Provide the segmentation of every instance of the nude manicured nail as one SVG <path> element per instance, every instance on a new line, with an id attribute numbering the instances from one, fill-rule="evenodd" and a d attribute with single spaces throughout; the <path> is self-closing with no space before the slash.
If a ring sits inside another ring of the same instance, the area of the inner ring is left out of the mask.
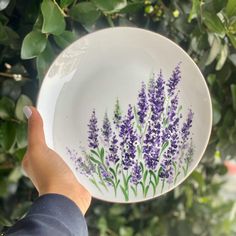
<path id="1" fill-rule="evenodd" d="M 23 109 L 23 111 L 27 119 L 29 119 L 32 114 L 32 112 L 30 108 L 31 107 L 25 106 Z"/>

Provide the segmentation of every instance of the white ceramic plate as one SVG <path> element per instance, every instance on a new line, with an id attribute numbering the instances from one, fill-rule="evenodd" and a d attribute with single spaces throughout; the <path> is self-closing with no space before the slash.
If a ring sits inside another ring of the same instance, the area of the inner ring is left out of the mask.
<path id="1" fill-rule="evenodd" d="M 81 38 L 64 50 L 57 58 L 51 66 L 42 84 L 38 99 L 38 108 L 43 117 L 45 128 L 46 140 L 49 146 L 59 153 L 72 170 L 78 179 L 91 193 L 93 197 L 106 201 L 117 202 L 134 202 L 143 201 L 163 194 L 179 185 L 195 168 L 203 155 L 209 139 L 212 121 L 212 115 L 210 96 L 204 79 L 200 71 L 191 58 L 178 46 L 165 37 L 152 32 L 136 28 L 120 27 L 101 30 Z"/>

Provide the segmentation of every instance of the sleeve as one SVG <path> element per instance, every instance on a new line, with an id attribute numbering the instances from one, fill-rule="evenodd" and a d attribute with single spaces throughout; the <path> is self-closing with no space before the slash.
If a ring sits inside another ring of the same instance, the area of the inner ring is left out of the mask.
<path id="1" fill-rule="evenodd" d="M 88 232 L 86 222 L 80 210 L 75 203 L 66 197 L 62 195 L 56 194 L 47 194 L 40 197 L 35 201 L 30 209 L 29 213 L 21 220 L 20 220 L 7 231 L 6 236 L 33 236 L 31 235 L 40 236 L 55 236 L 53 235 L 62 236 L 87 236 Z"/>

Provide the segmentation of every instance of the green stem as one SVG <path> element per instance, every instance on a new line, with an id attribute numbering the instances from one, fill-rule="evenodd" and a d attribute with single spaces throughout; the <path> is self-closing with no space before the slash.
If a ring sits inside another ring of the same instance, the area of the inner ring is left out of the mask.
<path id="1" fill-rule="evenodd" d="M 106 15 L 106 18 L 110 27 L 115 27 L 113 20 L 112 20 L 110 15 Z"/>
<path id="2" fill-rule="evenodd" d="M 109 191 L 101 175 L 101 173 L 98 165 L 97 169 L 98 167 L 98 172 L 99 178 L 101 182 L 100 182 L 104 188 L 108 191 Z"/>
<path id="3" fill-rule="evenodd" d="M 162 182 L 161 193 L 163 193 L 164 186 L 165 184 L 165 180 L 163 178 Z"/>
<path id="4" fill-rule="evenodd" d="M 103 193 L 96 181 L 93 175 L 92 179 L 89 179 L 96 187 L 99 191 L 101 193 Z"/>

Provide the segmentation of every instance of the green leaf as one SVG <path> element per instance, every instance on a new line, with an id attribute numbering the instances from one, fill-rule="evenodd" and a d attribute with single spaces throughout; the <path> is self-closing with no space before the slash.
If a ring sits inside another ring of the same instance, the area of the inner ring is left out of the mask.
<path id="1" fill-rule="evenodd" d="M 189 24 L 192 20 L 192 19 L 197 18 L 198 14 L 199 16 L 200 8 L 200 1 L 198 0 L 193 0 L 192 2 L 192 6 L 188 19 Z"/>
<path id="2" fill-rule="evenodd" d="M 143 181 L 145 184 L 146 180 L 148 174 L 148 170 L 145 170 L 143 177 Z"/>
<path id="3" fill-rule="evenodd" d="M 144 6 L 144 2 L 130 2 L 132 3 L 128 3 L 127 6 L 120 10 L 119 13 L 132 14 L 134 14 L 142 10 Z"/>
<path id="4" fill-rule="evenodd" d="M 100 152 L 100 156 L 103 160 L 105 152 L 104 148 L 101 148 Z"/>
<path id="5" fill-rule="evenodd" d="M 207 59 L 205 64 L 208 65 L 209 65 L 214 61 L 217 56 L 221 51 L 221 42 L 219 38 L 215 36 L 215 38 L 213 35 L 213 39 L 211 43 L 210 44 L 210 51 Z"/>
<path id="6" fill-rule="evenodd" d="M 0 11 L 4 10 L 6 7 L 7 9 L 7 7 L 10 2 L 10 0 L 1 0 L 0 3 Z"/>
<path id="7" fill-rule="evenodd" d="M 65 8 L 72 4 L 75 0 L 60 0 L 60 6 L 63 8 Z"/>
<path id="8" fill-rule="evenodd" d="M 228 0 L 227 2 L 226 9 L 226 13 L 229 18 L 233 16 L 236 16 L 236 1 L 234 0 Z"/>
<path id="9" fill-rule="evenodd" d="M 0 20 L 0 43 L 5 44 L 8 38 L 8 37 L 5 27 L 1 22 Z"/>
<path id="10" fill-rule="evenodd" d="M 63 49 L 68 46 L 77 39 L 76 35 L 72 32 L 68 31 L 64 31 L 62 34 L 57 36 L 55 34 L 54 39 L 55 41 L 58 46 Z"/>
<path id="11" fill-rule="evenodd" d="M 128 227 L 122 226 L 119 230 L 119 236 L 133 236 L 134 234 L 134 229 L 132 227 Z"/>
<path id="12" fill-rule="evenodd" d="M 236 53 L 232 54 L 229 56 L 230 61 L 232 62 L 235 67 L 236 67 Z"/>
<path id="13" fill-rule="evenodd" d="M 99 165 L 101 164 L 101 162 L 95 159 L 93 156 L 89 156 L 90 160 Z"/>
<path id="14" fill-rule="evenodd" d="M 231 84 L 230 88 L 231 90 L 231 94 L 232 98 L 233 106 L 234 111 L 236 111 L 236 85 L 235 84 Z"/>
<path id="15" fill-rule="evenodd" d="M 12 115 L 13 117 L 14 111 L 15 104 L 14 101 L 10 99 L 7 97 L 2 97 L 0 100 L 0 118 L 3 119 L 9 119 Z"/>
<path id="16" fill-rule="evenodd" d="M 196 171 L 195 171 L 191 174 L 191 178 L 195 180 L 198 184 L 200 188 L 204 187 L 205 182 L 203 176 L 200 172 Z"/>
<path id="17" fill-rule="evenodd" d="M 31 102 L 30 98 L 25 95 L 21 95 L 17 101 L 15 110 L 15 114 L 16 118 L 20 120 L 21 121 L 25 121 L 26 119 L 24 114 L 23 111 L 24 106 L 31 106 L 32 104 L 32 100 Z"/>
<path id="18" fill-rule="evenodd" d="M 39 55 L 45 49 L 47 41 L 47 39 L 46 35 L 38 31 L 33 31 L 26 35 L 26 36 L 23 41 L 21 51 L 21 58 L 24 59 L 28 59 L 33 58 Z"/>
<path id="19" fill-rule="evenodd" d="M 15 139 L 16 131 L 15 123 L 9 122 L 8 121 L 3 123 L 2 123 L 0 127 L 0 136 L 2 136 L 4 137 L 0 139 L 1 141 L 1 145 L 5 151 L 6 151 L 10 150 L 14 143 L 15 143 Z"/>
<path id="20" fill-rule="evenodd" d="M 217 33 L 218 34 L 223 37 L 225 34 L 225 29 L 223 24 L 220 19 L 216 14 L 205 11 L 203 14 L 203 20 L 205 24 L 211 32 Z"/>
<path id="21" fill-rule="evenodd" d="M 216 66 L 216 70 L 218 70 L 222 69 L 223 66 L 228 56 L 228 47 L 226 43 L 221 49 L 220 55 Z"/>
<path id="22" fill-rule="evenodd" d="M 43 0 L 42 4 L 41 5 L 41 9 L 43 16 L 43 23 L 42 32 L 45 33 L 50 33 L 56 35 L 60 35 L 65 29 L 66 24 L 65 23 L 64 17 L 61 12 L 59 8 L 53 1 L 49 0 Z"/>
<path id="23" fill-rule="evenodd" d="M 230 33 L 227 34 L 227 35 L 229 38 L 234 48 L 236 49 L 236 35 L 234 35 Z"/>
<path id="24" fill-rule="evenodd" d="M 25 123 L 20 123 L 22 124 L 18 124 L 16 127 L 16 140 L 18 148 L 23 148 L 27 146 L 27 124 Z"/>
<path id="25" fill-rule="evenodd" d="M 100 12 L 92 2 L 81 2 L 71 8 L 69 12 L 70 16 L 75 20 L 86 26 L 90 26 L 94 24 L 100 16 Z"/>
<path id="26" fill-rule="evenodd" d="M 20 178 L 21 178 L 23 174 L 20 166 L 17 166 L 17 167 L 13 169 L 8 177 L 8 181 L 13 183 L 17 183 Z"/>
<path id="27" fill-rule="evenodd" d="M 19 149 L 14 152 L 14 157 L 18 160 L 16 161 L 21 162 L 26 152 L 26 148 L 22 148 L 20 149 Z"/>
<path id="28" fill-rule="evenodd" d="M 33 30 L 36 31 L 41 31 L 43 23 L 43 17 L 41 13 L 40 13 L 37 18 L 33 27 Z"/>
<path id="29" fill-rule="evenodd" d="M 219 103 L 214 99 L 212 99 L 213 113 L 213 126 L 217 124 L 218 124 L 218 123 L 221 119 L 221 108 Z"/>
<path id="30" fill-rule="evenodd" d="M 6 218 L 0 214 L 0 225 L 9 227 L 12 226 L 13 223 Z M 6 184 L 5 187 L 4 185 L 5 189 L 2 189 L 2 185 L 0 181 L 1 192 L 2 191 L 7 191 Z M 0 196 L 4 196 L 5 195 L 0 193 Z"/>
<path id="31" fill-rule="evenodd" d="M 38 74 L 38 78 L 42 81 L 49 67 L 53 61 L 55 57 L 55 54 L 51 45 L 49 41 L 48 40 L 45 50 L 37 57 L 36 62 Z"/>
<path id="32" fill-rule="evenodd" d="M 109 13 L 117 12 L 118 11 L 122 9 L 127 6 L 127 0 L 92 0 L 92 1 L 98 8 L 104 12 Z"/>

